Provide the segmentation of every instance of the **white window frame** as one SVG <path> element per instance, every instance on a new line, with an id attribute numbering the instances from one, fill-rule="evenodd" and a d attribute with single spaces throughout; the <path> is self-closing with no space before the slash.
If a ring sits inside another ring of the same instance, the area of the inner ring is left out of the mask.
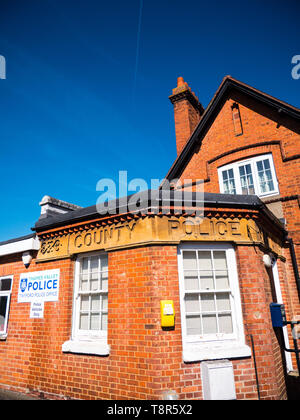
<path id="1" fill-rule="evenodd" d="M 234 247 L 228 243 L 216 244 L 218 243 L 207 243 L 203 244 L 195 243 L 189 243 L 178 246 L 178 266 L 180 289 L 181 322 L 183 350 L 183 360 L 187 362 L 205 360 L 213 360 L 226 358 L 247 357 L 251 356 L 251 348 L 245 344 L 245 339 L 242 312 L 236 261 Z M 231 305 L 233 329 L 233 334 L 218 334 L 193 336 L 187 335 L 186 329 L 185 296 L 186 291 L 184 286 L 183 263 L 183 251 L 187 250 L 200 251 L 223 250 L 226 254 L 231 299 Z"/>
<path id="2" fill-rule="evenodd" d="M 0 331 L 0 340 L 3 339 L 5 339 L 7 336 L 7 328 L 9 315 L 10 307 L 10 302 L 13 284 L 13 275 L 9 275 L 5 276 L 1 276 L 0 278 L 0 282 L 1 280 L 10 279 L 11 281 L 11 285 L 10 290 L 2 291 L 0 289 L 0 297 L 7 297 L 6 311 L 4 321 L 4 327 L 3 331 Z"/>
<path id="3" fill-rule="evenodd" d="M 107 253 L 101 252 L 93 252 L 91 253 L 86 253 L 79 256 L 75 262 L 74 284 L 73 303 L 72 328 L 71 340 L 69 340 L 62 345 L 63 352 L 68 352 L 90 354 L 104 356 L 109 355 L 110 351 L 110 347 L 107 342 L 107 331 L 101 330 L 97 331 L 91 330 L 80 330 L 79 326 L 80 304 L 79 293 L 80 272 L 81 264 L 84 258 L 92 257 L 96 256 L 101 258 L 101 255 L 107 255 Z"/>
<path id="4" fill-rule="evenodd" d="M 223 174 L 221 173 L 225 170 L 229 170 L 232 169 L 234 174 L 234 180 L 235 184 L 236 194 L 242 194 L 241 179 L 240 181 L 239 167 L 248 164 L 251 166 L 255 195 L 258 195 L 260 197 L 266 197 L 275 195 L 279 194 L 278 182 L 275 169 L 273 160 L 272 153 L 267 153 L 269 154 L 260 155 L 250 158 L 232 163 L 218 168 L 218 173 L 220 192 L 224 194 Z M 258 173 L 257 166 L 257 162 L 265 159 L 269 159 L 270 168 L 272 176 L 272 180 L 274 185 L 274 190 L 267 192 L 262 192 L 259 183 Z"/>

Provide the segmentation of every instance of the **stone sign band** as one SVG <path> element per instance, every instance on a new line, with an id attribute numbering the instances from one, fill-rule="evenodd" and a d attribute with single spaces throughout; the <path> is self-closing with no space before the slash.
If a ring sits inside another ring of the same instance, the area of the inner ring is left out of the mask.
<path id="1" fill-rule="evenodd" d="M 82 230 L 43 240 L 36 260 L 41 261 L 69 257 L 70 255 L 97 250 L 108 250 L 152 243 L 162 244 L 163 243 L 178 243 L 182 241 L 227 241 L 239 243 L 263 243 L 264 239 L 263 232 L 252 219 L 240 218 L 231 218 L 225 219 L 219 218 L 183 217 L 174 217 L 163 216 L 159 217 L 147 217 L 127 222 L 119 222 L 106 226 Z M 273 241 L 269 241 L 270 248 L 276 248 L 277 254 L 281 246 Z"/>

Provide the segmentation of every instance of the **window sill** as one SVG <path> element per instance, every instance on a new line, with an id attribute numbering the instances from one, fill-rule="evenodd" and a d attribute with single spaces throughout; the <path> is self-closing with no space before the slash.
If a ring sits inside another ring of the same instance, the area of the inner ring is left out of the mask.
<path id="1" fill-rule="evenodd" d="M 94 340 L 89 341 L 85 340 L 86 341 L 72 340 L 68 340 L 62 344 L 62 351 L 67 353 L 89 354 L 94 355 L 105 356 L 109 355 L 110 351 L 110 346 L 103 341 L 99 341 Z"/>
<path id="2" fill-rule="evenodd" d="M 7 337 L 7 333 L 4 333 L 0 334 L 0 341 L 5 341 Z"/>
<path id="3" fill-rule="evenodd" d="M 183 362 L 193 362 L 205 360 L 215 360 L 227 358 L 236 358 L 251 357 L 251 348 L 245 344 L 237 343 L 224 343 L 220 344 L 214 344 L 202 343 L 204 344 L 197 343 L 185 344 L 183 351 Z"/>

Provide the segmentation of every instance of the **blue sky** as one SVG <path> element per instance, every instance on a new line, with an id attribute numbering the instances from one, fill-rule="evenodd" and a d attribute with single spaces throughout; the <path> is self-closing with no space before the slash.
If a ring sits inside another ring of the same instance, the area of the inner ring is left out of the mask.
<path id="1" fill-rule="evenodd" d="M 143 178 L 150 184 L 150 178 L 163 178 L 176 157 L 173 109 L 168 97 L 176 84 L 177 76 L 183 76 L 206 107 L 225 75 L 229 75 L 300 108 L 300 80 L 291 78 L 292 56 L 300 54 L 299 29 L 300 5 L 298 1 L 243 0 L 219 1 L 139 0 L 110 2 L 87 0 L 0 0 L 0 54 L 6 58 L 6 80 L 0 79 L 0 172 L 1 176 L 0 241 L 28 234 L 40 214 L 39 202 L 45 194 L 83 206 L 95 204 L 99 194 L 96 190 L 97 181 L 102 178 L 117 179 L 119 170 L 128 170 L 128 179 Z"/>

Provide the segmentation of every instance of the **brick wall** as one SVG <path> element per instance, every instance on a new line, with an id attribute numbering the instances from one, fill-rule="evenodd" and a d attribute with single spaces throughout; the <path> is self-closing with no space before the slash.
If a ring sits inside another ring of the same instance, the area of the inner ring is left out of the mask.
<path id="1" fill-rule="evenodd" d="M 200 363 L 182 363 L 182 354 L 180 309 L 176 246 L 151 246 L 109 252 L 109 293 L 108 342 L 111 347 L 110 355 L 106 357 L 63 353 L 61 349 L 62 343 L 70 338 L 73 294 L 73 261 L 67 259 L 39 264 L 32 262 L 29 271 L 61 268 L 59 302 L 45 302 L 44 319 L 29 319 L 30 303 L 17 303 L 17 294 L 20 273 L 25 271 L 23 264 L 16 258 L 1 263 L 0 275 L 14 274 L 14 280 L 7 337 L 6 341 L 0 341 L 0 387 L 23 391 L 42 392 L 47 396 L 55 398 L 112 399 L 161 399 L 164 391 L 168 389 L 175 390 L 181 399 L 202 399 Z M 244 321 L 246 334 L 253 334 L 256 349 L 261 396 L 266 399 L 278 399 L 285 398 L 284 378 L 278 345 L 272 329 L 268 307 L 272 295 L 267 273 L 261 263 L 261 252 L 253 247 L 242 246 L 237 248 L 237 256 Z M 233 361 L 237 395 L 237 399 L 257 399 L 257 393 L 253 357 Z M 175 330 L 162 330 L 160 326 L 160 299 L 173 299 L 175 304 L 176 321 Z"/>

